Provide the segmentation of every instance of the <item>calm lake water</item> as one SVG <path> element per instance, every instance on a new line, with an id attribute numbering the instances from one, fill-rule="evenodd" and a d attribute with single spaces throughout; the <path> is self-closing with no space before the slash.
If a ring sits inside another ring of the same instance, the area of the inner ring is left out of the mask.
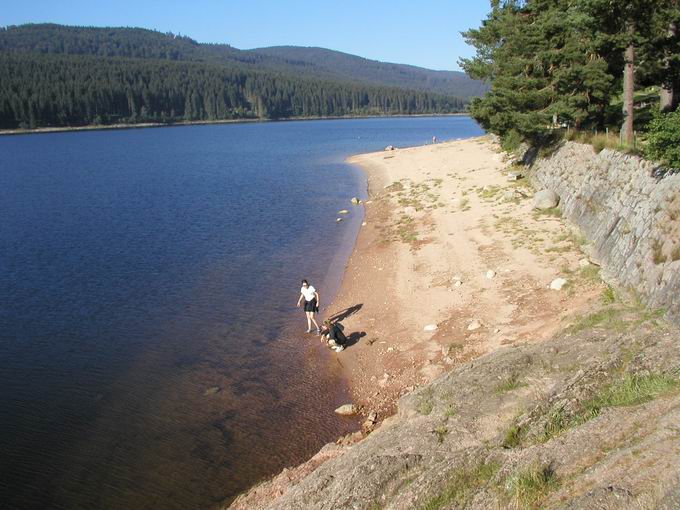
<path id="1" fill-rule="evenodd" d="M 348 398 L 337 361 L 312 335 L 306 335 L 303 313 L 295 308 L 302 276 L 319 288 L 323 307 L 336 291 L 364 212 L 349 205 L 350 196 L 366 197 L 366 180 L 361 171 L 342 162 L 348 155 L 394 146 L 426 144 L 434 135 L 441 140 L 474 136 L 483 133 L 471 119 L 462 117 L 314 121 L 204 126 L 0 137 L 0 508 L 112 509 L 209 509 L 262 478 L 310 456 L 323 444 L 357 427 L 355 422 L 337 417 L 332 410 Z M 337 210 L 352 209 L 347 221 L 336 225 Z"/>

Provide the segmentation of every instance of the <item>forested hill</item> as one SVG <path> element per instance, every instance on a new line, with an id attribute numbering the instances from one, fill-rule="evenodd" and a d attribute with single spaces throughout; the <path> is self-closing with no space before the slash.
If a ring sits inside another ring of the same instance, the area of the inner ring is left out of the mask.
<path id="1" fill-rule="evenodd" d="M 327 49 L 314 47 L 281 46 L 261 48 L 250 51 L 259 54 L 282 59 L 288 62 L 303 62 L 308 65 L 312 65 L 319 71 L 323 70 L 337 77 L 344 77 L 376 84 L 409 88 L 457 96 L 465 99 L 483 95 L 490 87 L 484 82 L 470 79 L 465 73 L 452 71 L 437 71 L 409 65 L 389 63 L 366 59 L 361 57 Z"/>
<path id="2" fill-rule="evenodd" d="M 287 46 L 241 50 L 225 44 L 201 44 L 189 38 L 140 28 L 112 28 L 74 27 L 51 24 L 30 24 L 0 30 L 0 51 L 15 50 L 53 54 L 97 55 L 107 57 L 150 58 L 168 60 L 184 60 L 220 64 L 232 63 L 265 70 L 289 73 L 323 79 L 369 83 L 375 85 L 404 88 L 444 94 L 466 99 L 484 94 L 489 87 L 482 82 L 470 79 L 464 72 L 436 71 L 408 65 L 381 62 L 327 49 Z"/>
<path id="3" fill-rule="evenodd" d="M 362 115 L 450 113 L 464 110 L 468 100 L 457 96 L 433 92 L 434 86 L 416 86 L 416 80 L 405 80 L 402 87 L 389 75 L 383 84 L 376 79 L 376 71 L 349 73 L 345 64 L 334 71 L 309 59 L 239 50 L 228 45 L 200 44 L 189 38 L 134 28 L 81 28 L 47 24 L 0 28 L 0 128 L 67 126 L 98 124 L 268 118 Z"/>

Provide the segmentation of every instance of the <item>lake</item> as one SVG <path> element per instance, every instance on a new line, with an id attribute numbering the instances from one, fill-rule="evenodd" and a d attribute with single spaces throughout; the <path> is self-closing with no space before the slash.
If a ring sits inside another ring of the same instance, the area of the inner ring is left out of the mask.
<path id="1" fill-rule="evenodd" d="M 366 197 L 366 179 L 362 171 L 343 162 L 349 155 L 381 149 L 390 144 L 401 147 L 480 135 L 483 131 L 468 117 L 416 117 L 188 126 L 167 128 L 77 132 L 0 137 L 0 504 L 3 508 L 112 509 L 208 509 L 282 468 L 303 461 L 326 443 L 357 428 L 357 422 L 336 416 L 332 410 L 350 398 L 335 354 L 323 349 L 317 337 L 307 334 L 303 313 L 295 307 L 302 277 L 320 289 L 322 314 L 337 289 L 363 217 L 363 208 L 350 205 L 351 196 Z M 351 210 L 345 221 L 336 224 L 337 210 Z"/>

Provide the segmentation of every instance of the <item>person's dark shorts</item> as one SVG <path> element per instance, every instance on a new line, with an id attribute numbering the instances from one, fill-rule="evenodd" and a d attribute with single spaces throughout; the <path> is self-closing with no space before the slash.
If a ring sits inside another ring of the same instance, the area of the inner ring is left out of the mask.
<path id="1" fill-rule="evenodd" d="M 318 308 L 316 298 L 314 298 L 310 301 L 305 301 L 304 307 L 304 311 L 307 312 L 318 312 Z"/>

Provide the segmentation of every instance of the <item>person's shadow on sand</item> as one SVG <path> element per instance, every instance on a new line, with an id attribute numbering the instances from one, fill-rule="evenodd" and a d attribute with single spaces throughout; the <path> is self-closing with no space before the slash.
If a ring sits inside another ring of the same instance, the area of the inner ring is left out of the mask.
<path id="1" fill-rule="evenodd" d="M 334 314 L 328 319 L 332 322 L 339 322 L 353 315 L 358 312 L 362 308 L 363 304 L 359 303 Z"/>

